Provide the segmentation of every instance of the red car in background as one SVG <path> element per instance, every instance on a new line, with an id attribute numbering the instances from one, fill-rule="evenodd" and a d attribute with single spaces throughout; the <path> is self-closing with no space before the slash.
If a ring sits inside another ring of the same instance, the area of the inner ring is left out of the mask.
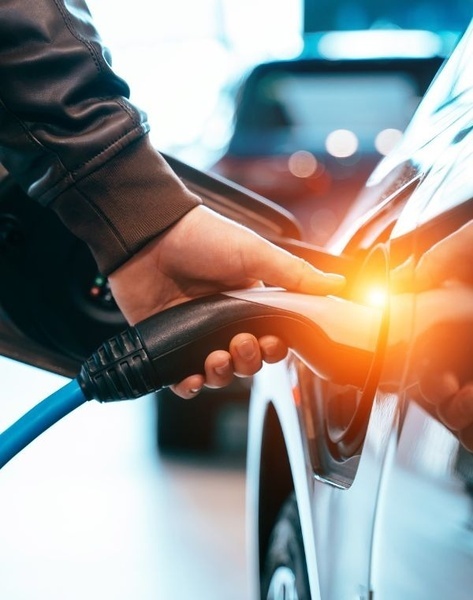
<path id="1" fill-rule="evenodd" d="M 396 34 L 398 55 L 387 57 L 371 43 L 373 31 L 320 35 L 317 48 L 328 48 L 328 54 L 272 61 L 257 65 L 246 77 L 237 94 L 233 132 L 226 151 L 210 170 L 254 191 L 290 210 L 302 223 L 304 240 L 317 245 L 324 245 L 334 232 L 352 202 L 379 160 L 390 151 L 407 125 L 420 100 L 443 61 L 440 51 L 419 56 L 416 52 L 425 35 L 431 41 L 434 34 L 425 32 L 383 32 L 384 39 Z M 353 42 L 343 58 L 329 50 L 340 40 L 362 40 L 369 50 L 369 56 L 358 57 Z"/>

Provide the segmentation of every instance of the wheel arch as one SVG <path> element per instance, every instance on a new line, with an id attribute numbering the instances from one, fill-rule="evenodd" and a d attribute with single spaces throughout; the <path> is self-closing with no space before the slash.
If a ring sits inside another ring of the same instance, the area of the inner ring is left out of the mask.
<path id="1" fill-rule="evenodd" d="M 263 428 L 261 450 L 259 480 L 258 525 L 259 548 L 258 557 L 260 575 L 263 569 L 270 535 L 280 510 L 285 500 L 294 489 L 294 483 L 287 449 L 281 424 L 276 410 L 273 404 L 269 403 L 266 411 Z"/>

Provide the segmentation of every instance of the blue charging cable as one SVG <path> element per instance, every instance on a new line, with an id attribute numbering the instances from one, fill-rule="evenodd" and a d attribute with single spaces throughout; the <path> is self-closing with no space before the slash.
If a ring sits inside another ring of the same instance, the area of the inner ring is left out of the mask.
<path id="1" fill-rule="evenodd" d="M 36 438 L 50 427 L 69 413 L 87 401 L 86 397 L 77 380 L 74 379 L 35 406 L 7 429 L 0 436 L 0 468 Z"/>

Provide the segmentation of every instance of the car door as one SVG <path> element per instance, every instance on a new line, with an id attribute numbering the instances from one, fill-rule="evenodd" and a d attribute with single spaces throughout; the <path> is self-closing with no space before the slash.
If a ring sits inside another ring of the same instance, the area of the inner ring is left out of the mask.
<path id="1" fill-rule="evenodd" d="M 459 546 L 451 555 L 442 545 L 455 528 L 447 510 L 444 520 L 448 530 L 431 532 L 432 525 L 441 523 L 433 507 L 429 516 L 429 494 L 420 495 L 420 482 L 430 482 L 428 470 L 420 478 L 416 467 L 412 469 L 411 478 L 401 477 L 403 461 L 411 455 L 409 445 L 423 443 L 423 458 L 443 456 L 442 486 L 432 486 L 439 494 L 433 505 L 438 511 L 443 507 L 442 492 L 451 494 L 451 510 L 458 508 L 459 497 L 463 512 L 455 524 L 467 532 L 469 496 L 470 461 L 455 437 L 436 417 L 422 412 L 419 402 L 408 395 L 414 390 L 416 367 L 422 366 L 426 349 L 440 349 L 453 361 L 452 335 L 461 333 L 460 356 L 463 348 L 468 347 L 468 326 L 457 321 L 470 305 L 462 296 L 449 302 L 445 296 L 440 297 L 442 336 L 438 339 L 429 337 L 437 313 L 436 296 L 417 294 L 414 280 L 416 261 L 439 242 L 451 235 L 471 219 L 471 149 L 470 70 L 464 69 L 464 51 L 469 42 L 470 32 L 455 60 L 447 65 L 423 102 L 398 149 L 378 166 L 356 208 L 365 223 L 354 222 L 355 235 L 335 241 L 346 254 L 361 262 L 360 292 L 384 273 L 383 265 L 387 264 L 398 287 L 388 296 L 389 317 L 384 354 L 380 352 L 379 375 L 375 373 L 376 390 L 335 390 L 331 383 L 313 393 L 313 403 L 323 409 L 314 418 L 314 470 L 318 478 L 330 481 L 343 489 L 314 484 L 315 537 L 318 541 L 320 586 L 323 598 L 368 597 L 393 599 L 444 598 L 456 597 L 430 579 L 441 578 L 442 555 L 453 556 L 451 576 L 468 575 L 465 564 L 470 558 Z M 443 331 L 451 315 L 457 319 L 452 331 Z M 429 563 L 435 540 L 438 546 L 435 565 Z M 358 300 L 358 292 L 353 288 L 351 299 Z M 433 353 L 437 365 L 443 355 Z M 366 212 L 372 211 L 372 218 L 366 221 Z M 419 541 L 415 549 L 412 541 L 417 537 Z"/>
<path id="2" fill-rule="evenodd" d="M 386 600 L 432 600 L 450 598 L 465 600 L 472 598 L 473 582 L 473 395 L 470 387 L 473 376 L 473 268 L 471 259 L 473 239 L 473 139 L 472 132 L 473 114 L 462 116 L 463 125 L 452 139 L 451 145 L 438 159 L 423 183 L 408 203 L 392 234 L 391 245 L 394 249 L 414 229 L 415 249 L 401 276 L 399 270 L 394 272 L 391 317 L 395 333 L 389 343 L 382 380 L 387 388 L 395 380 L 399 400 L 399 432 L 387 455 L 380 489 L 374 539 L 371 589 L 376 597 Z M 414 326 L 410 334 L 402 335 L 402 311 L 398 309 L 405 297 L 412 299 Z"/>

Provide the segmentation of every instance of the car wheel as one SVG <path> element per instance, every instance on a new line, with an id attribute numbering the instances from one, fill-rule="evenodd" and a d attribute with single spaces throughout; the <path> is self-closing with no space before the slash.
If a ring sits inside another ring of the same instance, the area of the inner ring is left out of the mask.
<path id="1" fill-rule="evenodd" d="M 285 503 L 281 510 L 270 537 L 262 581 L 262 600 L 310 600 L 310 591 L 300 521 L 296 499 L 293 493 Z"/>

